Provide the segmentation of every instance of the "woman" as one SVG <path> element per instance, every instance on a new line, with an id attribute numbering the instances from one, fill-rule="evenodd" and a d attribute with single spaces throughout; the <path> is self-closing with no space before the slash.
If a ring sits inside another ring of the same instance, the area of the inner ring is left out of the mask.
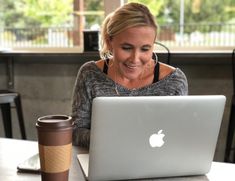
<path id="1" fill-rule="evenodd" d="M 179 95 L 187 95 L 188 91 L 188 87 L 187 80 L 184 74 L 181 70 L 157 61 L 153 59 L 153 49 L 157 34 L 157 26 L 152 15 L 146 6 L 136 3 L 127 3 L 105 18 L 102 28 L 101 37 L 101 48 L 100 52 L 101 60 L 87 62 L 79 70 L 75 85 L 72 110 L 72 114 L 75 124 L 73 135 L 73 144 L 86 147 L 89 147 L 91 120 L 91 111 L 92 101 L 95 97 L 104 96 L 156 96 Z"/>

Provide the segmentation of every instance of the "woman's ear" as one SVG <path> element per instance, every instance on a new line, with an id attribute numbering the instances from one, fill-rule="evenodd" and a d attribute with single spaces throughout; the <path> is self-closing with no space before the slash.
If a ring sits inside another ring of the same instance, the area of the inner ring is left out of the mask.
<path id="1" fill-rule="evenodd" d="M 108 37 L 106 41 L 107 41 L 107 45 L 109 50 L 111 51 L 113 49 L 112 46 L 112 37 Z"/>

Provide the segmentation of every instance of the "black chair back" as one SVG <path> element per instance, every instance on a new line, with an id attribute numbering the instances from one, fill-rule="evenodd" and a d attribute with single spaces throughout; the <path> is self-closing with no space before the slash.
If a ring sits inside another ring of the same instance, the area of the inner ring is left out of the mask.
<path id="1" fill-rule="evenodd" d="M 157 59 L 153 56 L 157 56 L 157 58 L 159 61 L 167 64 L 170 65 L 171 61 L 170 63 L 170 51 L 168 47 L 163 44 L 159 42 L 155 42 L 155 49 L 154 54 L 156 54 L 152 56 L 154 57 L 152 58 Z"/>

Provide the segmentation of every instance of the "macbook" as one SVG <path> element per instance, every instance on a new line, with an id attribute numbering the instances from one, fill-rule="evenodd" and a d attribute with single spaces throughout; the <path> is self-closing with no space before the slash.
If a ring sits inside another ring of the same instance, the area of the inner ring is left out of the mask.
<path id="1" fill-rule="evenodd" d="M 225 96 L 219 95 L 210 95 L 208 96 L 167 96 L 125 97 L 98 97 L 93 100 L 92 111 L 91 137 L 89 154 L 83 154 L 77 155 L 80 164 L 84 174 L 88 180 L 118 180 L 137 179 L 167 177 L 198 175 L 203 175 L 209 172 L 213 159 L 226 100 Z"/>

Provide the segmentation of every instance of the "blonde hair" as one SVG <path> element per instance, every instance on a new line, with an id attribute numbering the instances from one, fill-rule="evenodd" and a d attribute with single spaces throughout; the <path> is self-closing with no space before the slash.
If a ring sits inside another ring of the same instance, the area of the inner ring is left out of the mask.
<path id="1" fill-rule="evenodd" d="M 112 58 L 112 53 L 109 49 L 109 45 L 108 44 L 109 40 L 113 37 L 126 29 L 133 27 L 140 26 L 148 26 L 153 27 L 156 31 L 156 35 L 157 33 L 157 25 L 154 17 L 146 6 L 142 4 L 138 3 L 128 3 L 124 5 L 115 10 L 114 12 L 109 14 L 105 19 L 102 25 L 101 33 L 100 46 L 100 55 L 102 59 Z"/>

